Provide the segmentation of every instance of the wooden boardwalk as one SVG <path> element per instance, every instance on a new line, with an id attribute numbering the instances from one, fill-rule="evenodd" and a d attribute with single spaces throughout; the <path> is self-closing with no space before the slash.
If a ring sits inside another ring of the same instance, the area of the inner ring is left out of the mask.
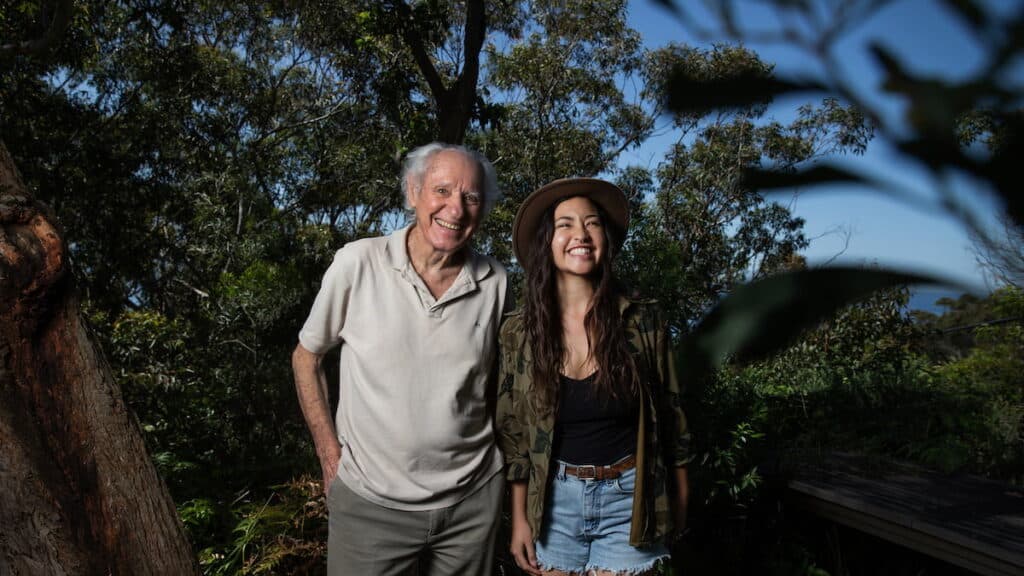
<path id="1" fill-rule="evenodd" d="M 1024 488 L 966 475 L 943 475 L 906 464 L 880 463 L 849 455 L 836 453 L 817 465 L 805 465 L 788 484 L 788 495 L 799 506 L 822 517 L 851 527 L 983 575 L 1004 576 L 1024 576 Z"/>

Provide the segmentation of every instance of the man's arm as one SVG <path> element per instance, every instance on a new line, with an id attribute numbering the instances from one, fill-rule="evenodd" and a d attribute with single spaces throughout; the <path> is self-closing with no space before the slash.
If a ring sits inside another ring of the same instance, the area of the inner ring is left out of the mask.
<path id="1" fill-rule="evenodd" d="M 298 400 L 307 425 L 313 438 L 317 455 L 322 469 L 324 494 L 327 494 L 330 484 L 336 475 L 341 456 L 341 448 L 330 412 L 330 408 L 326 377 L 321 363 L 323 355 L 312 353 L 300 344 L 295 347 L 292 357 L 292 365 Z"/>

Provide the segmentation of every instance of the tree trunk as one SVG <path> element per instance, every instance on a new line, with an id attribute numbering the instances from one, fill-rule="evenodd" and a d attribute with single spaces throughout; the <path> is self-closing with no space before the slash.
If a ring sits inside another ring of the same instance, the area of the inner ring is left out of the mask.
<path id="1" fill-rule="evenodd" d="M 480 56 L 487 30 L 486 8 L 483 0 L 469 0 L 466 4 L 466 11 L 463 44 L 463 69 L 448 87 L 431 59 L 424 41 L 417 29 L 412 11 L 404 1 L 397 2 L 396 7 L 399 17 L 400 32 L 432 94 L 437 112 L 438 131 L 437 136 L 439 141 L 454 144 L 462 144 L 472 116 L 477 96 L 477 84 L 479 76 Z"/>
<path id="2" fill-rule="evenodd" d="M 198 575 L 198 567 L 169 494 L 149 457 L 138 426 L 127 406 L 97 343 L 81 319 L 79 304 L 67 266 L 66 244 L 50 210 L 33 199 L 22 182 L 6 146 L 0 140 L 0 488 L 0 575 Z"/>

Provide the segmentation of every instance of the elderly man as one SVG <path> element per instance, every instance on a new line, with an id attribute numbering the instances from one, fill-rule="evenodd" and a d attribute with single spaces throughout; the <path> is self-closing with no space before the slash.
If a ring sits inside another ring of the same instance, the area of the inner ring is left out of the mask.
<path id="1" fill-rule="evenodd" d="M 496 260 L 473 252 L 467 244 L 498 195 L 493 166 L 483 157 L 462 147 L 433 143 L 410 152 L 403 166 L 402 189 L 415 218 L 410 225 L 387 236 L 350 242 L 338 251 L 303 328 L 292 361 L 298 397 L 320 461 L 329 510 L 328 573 L 332 575 L 389 575 L 406 573 L 421 556 L 429 558 L 426 574 L 474 575 L 491 573 L 492 552 L 503 488 L 502 458 L 495 445 L 488 401 L 497 332 L 506 296 L 506 271 Z M 340 402 L 334 422 L 330 417 L 326 381 L 321 361 L 324 354 L 338 344 L 340 348 Z"/>

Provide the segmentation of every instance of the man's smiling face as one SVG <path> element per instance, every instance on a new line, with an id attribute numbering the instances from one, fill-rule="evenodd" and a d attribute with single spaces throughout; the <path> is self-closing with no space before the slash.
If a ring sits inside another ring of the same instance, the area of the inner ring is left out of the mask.
<path id="1" fill-rule="evenodd" d="M 483 182 L 481 168 L 475 160 L 458 151 L 452 150 L 443 150 L 430 157 L 420 185 L 411 187 L 408 196 L 409 205 L 414 209 L 416 225 L 422 238 L 436 251 L 452 254 L 462 249 L 469 240 L 479 224 L 482 208 Z"/>

